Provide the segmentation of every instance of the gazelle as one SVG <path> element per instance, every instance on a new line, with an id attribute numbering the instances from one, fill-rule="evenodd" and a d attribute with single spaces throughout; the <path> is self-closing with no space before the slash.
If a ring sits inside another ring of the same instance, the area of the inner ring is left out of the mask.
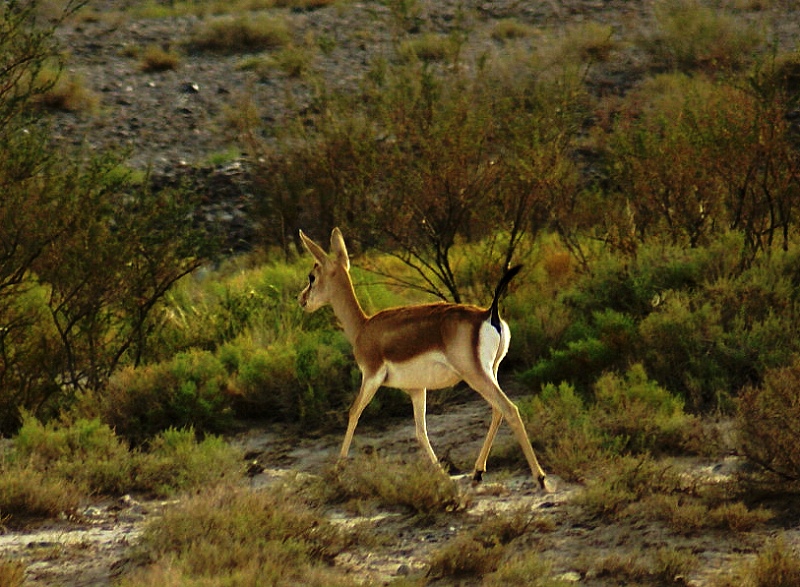
<path id="1" fill-rule="evenodd" d="M 500 388 L 497 379 L 498 366 L 509 350 L 510 328 L 499 316 L 498 301 L 509 282 L 519 270 L 520 265 L 507 271 L 498 284 L 491 306 L 487 309 L 465 304 L 435 303 L 386 309 L 371 316 L 365 314 L 355 294 L 349 272 L 350 262 L 342 232 L 336 227 L 331 234 L 330 255 L 300 230 L 301 241 L 316 261 L 308 279 L 308 284 L 298 296 L 299 303 L 307 311 L 312 312 L 329 303 L 354 349 L 354 355 L 362 374 L 361 386 L 349 412 L 349 420 L 340 455 L 346 459 L 360 415 L 382 385 L 407 391 L 412 400 L 417 440 L 433 463 L 439 463 L 428 439 L 426 424 L 426 390 L 451 386 L 463 380 L 489 403 L 492 409 L 491 424 L 475 465 L 473 480 L 479 483 L 486 468 L 486 462 L 498 428 L 504 419 L 509 423 L 540 486 L 545 489 L 545 474 L 539 464 L 527 435 L 517 407 Z"/>

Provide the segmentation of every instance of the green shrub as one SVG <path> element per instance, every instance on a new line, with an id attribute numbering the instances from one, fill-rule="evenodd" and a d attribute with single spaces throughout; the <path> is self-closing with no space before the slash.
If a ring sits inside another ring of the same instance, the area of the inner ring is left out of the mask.
<path id="1" fill-rule="evenodd" d="M 641 364 L 635 364 L 625 373 L 624 377 L 611 373 L 603 375 L 594 385 L 594 404 L 590 410 L 590 417 L 601 432 L 610 448 L 621 454 L 633 453 L 679 452 L 682 447 L 683 434 L 690 420 L 683 412 L 683 402 L 653 380 L 648 379 L 647 374 Z"/>
<path id="2" fill-rule="evenodd" d="M 14 440 L 15 458 L 20 463 L 28 462 L 38 471 L 47 472 L 76 486 L 85 494 L 121 494 L 129 489 L 132 477 L 133 463 L 126 445 L 109 427 L 98 420 L 87 420 L 81 419 L 68 423 L 51 422 L 44 424 L 29 416 L 24 419 L 23 424 Z"/>
<path id="3" fill-rule="evenodd" d="M 228 428 L 232 421 L 231 399 L 228 389 L 228 374 L 221 362 L 215 355 L 207 351 L 193 351 L 177 354 L 169 361 L 137 368 L 127 367 L 116 373 L 109 383 L 102 400 L 103 419 L 121 435 L 136 444 L 140 444 L 161 431 L 171 428 L 193 427 L 197 433 L 219 432 Z"/>
<path id="4" fill-rule="evenodd" d="M 399 54 L 406 60 L 410 61 L 418 59 L 425 62 L 442 61 L 449 57 L 453 51 L 452 43 L 449 37 L 432 33 L 427 33 L 417 37 L 411 38 L 403 42 L 398 49 Z"/>
<path id="5" fill-rule="evenodd" d="M 128 448 L 126 443 L 106 425 L 97 420 L 78 419 L 73 422 L 43 424 L 28 415 L 14 441 L 14 451 L 4 471 L 6 498 L 0 505 L 19 498 L 14 495 L 26 496 L 17 505 L 21 514 L 55 516 L 71 503 L 87 495 L 119 495 L 130 492 L 142 492 L 152 495 L 165 496 L 212 484 L 220 480 L 232 481 L 241 474 L 241 454 L 221 438 L 208 436 L 198 443 L 194 430 L 168 429 L 152 438 L 146 450 Z M 65 494 L 55 488 L 66 488 Z"/>
<path id="6" fill-rule="evenodd" d="M 608 520 L 616 520 L 626 516 L 628 507 L 654 495 L 664 494 L 668 495 L 679 492 L 682 486 L 680 475 L 670 464 L 656 462 L 651 456 L 625 456 L 607 460 L 599 471 L 594 471 L 594 476 L 589 479 L 583 492 L 577 495 L 574 502 L 582 507 L 587 516 Z"/>
<path id="7" fill-rule="evenodd" d="M 201 487 L 208 487 L 220 482 L 232 482 L 242 474 L 242 454 L 221 437 L 209 436 L 198 442 L 195 433 L 192 429 L 168 429 L 156 436 L 149 444 L 148 451 L 134 454 L 134 477 L 130 480 L 132 489 L 159 496 L 167 496 Z"/>
<path id="8" fill-rule="evenodd" d="M 577 319 L 564 333 L 565 347 L 552 350 L 549 357 L 543 358 L 522 375 L 522 379 L 530 385 L 535 386 L 550 382 L 570 381 L 581 389 L 586 389 L 599 374 L 605 371 L 621 368 L 628 362 L 637 345 L 636 323 L 632 316 L 610 309 L 593 312 L 587 323 Z"/>
<path id="9" fill-rule="evenodd" d="M 694 410 L 713 409 L 724 404 L 724 393 L 729 389 L 727 374 L 717 359 L 719 355 L 715 352 L 724 338 L 724 330 L 720 321 L 719 308 L 708 302 L 698 302 L 698 307 L 686 294 L 670 293 L 657 311 L 651 314 L 638 327 L 645 350 L 644 363 L 651 374 L 670 389 L 679 390 L 685 397 L 688 405 Z"/>
<path id="10" fill-rule="evenodd" d="M 237 413 L 244 417 L 265 417 L 281 421 L 297 419 L 300 390 L 295 371 L 296 353 L 294 345 L 275 343 L 267 348 L 242 350 L 234 371 L 232 384 L 235 392 L 234 407 Z M 220 355 L 230 360 L 236 344 L 230 344 L 220 350 Z"/>
<path id="11" fill-rule="evenodd" d="M 515 39 L 530 37 L 534 35 L 534 28 L 516 19 L 506 18 L 497 21 L 492 28 L 491 35 L 493 39 L 500 41 L 507 41 Z"/>
<path id="12" fill-rule="evenodd" d="M 545 385 L 539 395 L 520 402 L 521 413 L 546 468 L 569 480 L 584 481 L 616 455 L 639 455 L 654 452 L 680 452 L 686 442 L 684 438 L 694 419 L 684 414 L 682 401 L 650 379 L 642 366 L 638 364 L 633 366 L 622 376 L 612 373 L 603 374 L 593 386 L 588 399 L 584 400 L 571 384 Z"/>
<path id="13" fill-rule="evenodd" d="M 591 420 L 583 400 L 576 392 L 573 386 L 567 383 L 563 383 L 558 386 L 548 384 L 542 388 L 541 394 L 519 402 L 519 407 L 529 433 L 545 469 L 571 481 L 584 481 L 596 464 L 601 463 L 608 458 L 601 433 Z"/>

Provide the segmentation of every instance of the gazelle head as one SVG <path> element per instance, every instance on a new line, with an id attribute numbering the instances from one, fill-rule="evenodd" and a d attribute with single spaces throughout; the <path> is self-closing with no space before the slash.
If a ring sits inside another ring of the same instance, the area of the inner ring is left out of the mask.
<path id="1" fill-rule="evenodd" d="M 329 303 L 345 283 L 349 284 L 349 274 L 350 262 L 343 236 L 339 229 L 335 228 L 331 235 L 330 256 L 315 242 L 309 238 L 300 230 L 300 237 L 305 247 L 315 260 L 315 264 L 308 277 L 308 284 L 298 296 L 298 302 L 307 312 L 312 312 Z"/>

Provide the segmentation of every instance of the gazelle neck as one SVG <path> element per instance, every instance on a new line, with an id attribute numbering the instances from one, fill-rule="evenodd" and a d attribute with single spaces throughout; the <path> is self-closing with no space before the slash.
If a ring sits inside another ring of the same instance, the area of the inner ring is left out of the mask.
<path id="1" fill-rule="evenodd" d="M 354 344 L 360 330 L 367 318 L 355 294 L 355 291 L 348 272 L 346 273 L 340 288 L 337 288 L 338 295 L 331 301 L 331 305 L 334 312 L 341 324 L 346 337 L 351 344 Z"/>

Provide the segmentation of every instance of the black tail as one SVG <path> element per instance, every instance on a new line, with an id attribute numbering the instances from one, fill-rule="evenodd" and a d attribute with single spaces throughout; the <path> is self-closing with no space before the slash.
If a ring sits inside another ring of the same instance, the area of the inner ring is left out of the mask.
<path id="1" fill-rule="evenodd" d="M 495 290 L 494 297 L 490 309 L 490 322 L 495 329 L 499 332 L 501 331 L 501 325 L 499 313 L 499 300 L 505 291 L 509 283 L 517 274 L 522 269 L 522 265 L 517 265 L 507 270 L 499 282 Z"/>

